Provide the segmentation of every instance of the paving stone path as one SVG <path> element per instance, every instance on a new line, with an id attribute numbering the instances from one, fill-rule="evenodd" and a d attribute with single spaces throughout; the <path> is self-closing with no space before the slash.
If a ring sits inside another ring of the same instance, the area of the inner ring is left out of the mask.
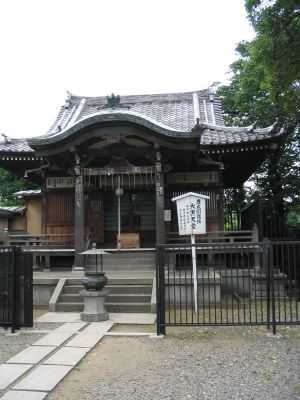
<path id="1" fill-rule="evenodd" d="M 44 322 L 48 317 L 48 322 L 62 322 L 70 320 L 40 339 L 27 348 L 0 365 L 0 390 L 2 390 L 2 400 L 43 400 L 54 388 L 82 359 L 111 329 L 115 322 L 124 321 L 126 320 L 126 315 L 113 315 L 110 321 L 88 323 L 80 321 L 79 317 L 76 313 L 61 315 L 54 313 L 49 313 L 39 319 Z M 127 316 L 133 324 L 139 319 L 139 315 Z M 140 315 L 143 322 L 145 321 L 144 317 Z"/>

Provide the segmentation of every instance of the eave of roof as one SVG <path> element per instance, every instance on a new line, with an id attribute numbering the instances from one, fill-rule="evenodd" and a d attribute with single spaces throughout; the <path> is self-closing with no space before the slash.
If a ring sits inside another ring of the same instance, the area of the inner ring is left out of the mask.
<path id="1" fill-rule="evenodd" d="M 41 190 L 39 189 L 35 189 L 37 190 L 26 190 L 15 192 L 13 195 L 16 197 L 21 198 L 35 196 L 40 196 L 41 194 Z"/>
<path id="2" fill-rule="evenodd" d="M 106 109 L 108 110 L 98 112 L 83 118 L 70 127 L 55 134 L 46 136 L 41 136 L 34 138 L 28 140 L 29 145 L 34 148 L 59 142 L 68 138 L 79 131 L 89 126 L 97 124 L 122 122 L 133 123 L 148 129 L 169 138 L 190 139 L 199 137 L 199 132 L 183 131 L 173 129 L 149 117 L 133 111 L 117 109 Z"/>
<path id="3" fill-rule="evenodd" d="M 29 145 L 35 149 L 49 145 L 58 143 L 66 140 L 86 127 L 107 122 L 112 123 L 122 122 L 133 123 L 148 129 L 169 139 L 186 140 L 188 139 L 196 141 L 201 138 L 201 146 L 216 146 L 231 145 L 276 140 L 283 134 L 283 130 L 277 131 L 275 124 L 266 128 L 255 128 L 254 126 L 242 127 L 227 127 L 201 123 L 198 125 L 198 129 L 193 129 L 190 131 L 181 131 L 173 129 L 146 116 L 136 112 L 127 110 L 113 109 L 108 109 L 83 118 L 70 127 L 55 134 L 51 135 L 34 138 L 29 139 Z"/>

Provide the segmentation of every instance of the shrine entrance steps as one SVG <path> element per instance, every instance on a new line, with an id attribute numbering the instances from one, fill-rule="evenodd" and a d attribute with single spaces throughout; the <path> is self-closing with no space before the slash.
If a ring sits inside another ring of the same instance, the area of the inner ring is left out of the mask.
<path id="1" fill-rule="evenodd" d="M 153 271 L 154 273 L 155 267 L 155 249 L 147 249 L 140 248 L 136 249 L 127 249 L 121 250 L 113 249 L 103 249 L 109 253 L 102 256 L 103 271 L 107 272 L 112 271 L 117 271 L 121 273 L 124 271 Z M 96 257 L 92 255 L 87 257 L 86 263 L 86 267 L 87 271 L 95 271 L 96 267 Z M 97 261 L 98 271 L 101 266 L 101 260 L 99 255 Z"/>
<path id="2" fill-rule="evenodd" d="M 107 286 L 105 287 L 110 293 L 106 301 L 106 308 L 108 312 L 121 313 L 144 313 L 151 312 L 151 300 L 153 279 L 147 278 L 138 279 L 114 278 L 110 278 Z M 83 299 L 79 293 L 83 288 L 80 279 L 67 279 L 56 304 L 56 311 L 73 312 L 79 312 L 83 311 Z"/>

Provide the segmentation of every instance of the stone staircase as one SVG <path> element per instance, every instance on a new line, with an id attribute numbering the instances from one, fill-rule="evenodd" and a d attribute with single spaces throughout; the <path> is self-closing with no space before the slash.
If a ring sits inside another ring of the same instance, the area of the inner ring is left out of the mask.
<path id="1" fill-rule="evenodd" d="M 103 269 L 105 272 L 114 271 L 137 271 L 141 272 L 146 271 L 154 271 L 155 265 L 155 250 L 143 250 L 145 249 L 127 250 L 119 251 L 115 249 L 110 250 L 104 250 L 109 253 L 102 256 Z M 88 256 L 86 263 L 86 271 L 95 271 L 96 267 L 96 256 Z M 101 262 L 100 255 L 97 259 L 98 270 L 100 270 Z"/>
<path id="2" fill-rule="evenodd" d="M 106 308 L 108 312 L 122 313 L 144 313 L 151 312 L 151 301 L 154 271 L 155 265 L 155 251 L 150 251 L 140 249 L 129 251 L 107 251 L 111 253 L 103 256 L 103 270 L 107 273 L 108 283 L 105 287 L 110 293 L 106 300 Z M 83 311 L 83 300 L 79 293 L 83 288 L 80 279 L 71 278 L 66 280 L 61 293 L 56 304 L 56 311 L 75 312 L 79 312 Z M 96 271 L 96 257 L 91 255 L 87 261 L 86 268 L 87 271 Z M 100 256 L 98 256 L 97 265 L 100 272 L 101 265 Z M 144 274 L 146 277 L 140 276 Z"/>
<path id="3" fill-rule="evenodd" d="M 106 301 L 106 308 L 108 312 L 127 313 L 144 313 L 151 312 L 152 279 L 138 279 L 114 278 L 109 280 L 108 284 L 105 288 L 109 290 L 110 293 Z M 73 312 L 79 312 L 83 311 L 83 300 L 79 293 L 83 288 L 80 279 L 67 279 L 66 283 L 63 288 L 62 292 L 56 305 L 56 311 Z"/>

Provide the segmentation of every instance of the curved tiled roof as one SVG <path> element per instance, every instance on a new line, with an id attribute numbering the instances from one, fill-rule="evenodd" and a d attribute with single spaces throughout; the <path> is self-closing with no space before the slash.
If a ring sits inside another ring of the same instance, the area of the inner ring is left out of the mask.
<path id="1" fill-rule="evenodd" d="M 93 124 L 113 121 L 132 122 L 150 129 L 167 137 L 184 138 L 201 138 L 201 145 L 215 145 L 238 144 L 266 140 L 281 135 L 281 132 L 276 132 L 275 125 L 264 129 L 253 127 L 255 126 L 243 127 L 228 127 L 212 125 L 201 123 L 193 126 L 192 130 L 177 130 L 157 121 L 152 118 L 131 110 L 115 109 L 106 109 L 87 116 L 82 118 L 69 127 L 51 135 L 46 135 L 29 139 L 29 144 L 33 146 L 43 146 L 49 144 L 58 142 L 71 136 L 81 129 Z"/>
<path id="2" fill-rule="evenodd" d="M 166 137 L 187 138 L 201 138 L 201 144 L 205 146 L 215 146 L 247 143 L 267 140 L 280 136 L 282 132 L 277 132 L 275 126 L 261 129 L 253 127 L 225 127 L 223 121 L 220 102 L 208 89 L 194 92 L 125 96 L 121 97 L 119 107 L 115 108 L 108 108 L 108 97 L 82 97 L 69 94 L 65 104 L 61 109 L 54 123 L 48 132 L 43 136 L 27 139 L 12 139 L 6 138 L 0 145 L 1 154 L 10 153 L 34 153 L 33 147 L 57 142 L 70 136 L 87 126 L 97 123 L 112 121 L 132 122 L 150 129 Z"/>
<path id="3" fill-rule="evenodd" d="M 124 107 L 141 114 L 167 126 L 172 129 L 183 131 L 190 131 L 195 124 L 196 118 L 199 118 L 201 122 L 217 125 L 224 125 L 221 109 L 220 99 L 216 98 L 208 89 L 199 91 L 180 93 L 158 94 L 121 96 L 121 103 Z M 107 96 L 95 97 L 82 97 L 69 94 L 65 104 L 61 109 L 57 118 L 47 134 L 51 135 L 60 129 L 64 130 L 83 118 L 95 113 L 102 109 L 107 103 Z"/>

